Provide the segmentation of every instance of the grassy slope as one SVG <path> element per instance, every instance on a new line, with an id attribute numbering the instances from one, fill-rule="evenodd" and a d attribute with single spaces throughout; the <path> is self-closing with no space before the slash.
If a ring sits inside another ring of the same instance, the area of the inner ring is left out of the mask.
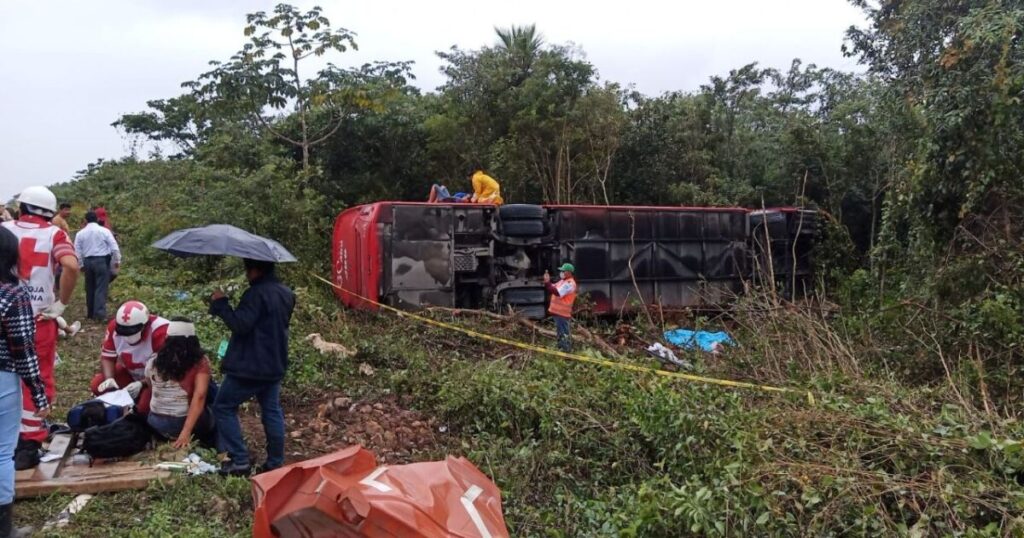
<path id="1" fill-rule="evenodd" d="M 795 535 L 867 535 L 890 534 L 996 536 L 1021 533 L 1022 502 L 1020 445 L 1006 439 L 1021 436 L 1020 424 L 996 425 L 956 406 L 941 387 L 906 387 L 870 373 L 852 375 L 825 363 L 809 364 L 754 345 L 759 341 L 786 343 L 795 351 L 814 345 L 821 335 L 785 320 L 735 335 L 746 347 L 718 358 L 693 357 L 701 373 L 732 378 L 764 378 L 780 384 L 814 387 L 820 396 L 813 407 L 800 397 L 784 397 L 711 387 L 577 364 L 447 333 L 390 316 L 344 311 L 306 272 L 325 265 L 319 258 L 284 273 L 300 294 L 292 345 L 293 364 L 285 390 L 290 456 L 295 460 L 360 441 L 394 462 L 419 461 L 450 454 L 466 456 L 496 481 L 503 491 L 505 514 L 514 535 L 566 536 Z M 238 266 L 175 261 L 153 255 L 143 246 L 165 227 L 221 218 L 219 213 L 192 207 L 222 199 L 187 196 L 194 182 L 169 163 L 132 165 L 77 185 L 64 196 L 88 200 L 109 190 L 108 206 L 130 246 L 129 268 L 114 286 L 115 299 L 140 298 L 165 315 L 188 315 L 199 321 L 201 340 L 211 349 L 225 334 L 222 327 L 205 316 L 201 297 L 215 284 L 241 283 L 222 279 Z M 62 536 L 247 535 L 249 493 L 246 481 L 199 478 L 137 492 L 99 496 Z M 96 343 L 84 339 L 64 348 L 59 385 L 82 388 L 95 366 Z M 483 331 L 543 344 L 551 342 L 520 327 L 491 320 L 442 317 Z M 312 331 L 359 349 L 355 359 L 323 358 L 300 339 Z M 342 412 L 319 420 L 320 406 L 340 395 L 358 404 L 384 404 L 382 413 Z M 60 511 L 67 496 L 18 504 L 22 519 L 37 522 Z M 377 430 L 405 433 L 427 422 L 432 429 L 405 448 Z M 137 200 L 153 198 L 154 177 L 170 194 L 159 199 L 159 218 Z M 621 349 L 634 362 L 650 365 L 629 338 Z M 258 428 L 249 409 L 247 427 L 258 445 Z M 358 374 L 360 362 L 375 368 L 373 377 Z M 219 187 L 210 180 L 201 187 L 214 193 Z M 385 422 L 383 415 L 399 415 L 399 422 Z"/>
<path id="2" fill-rule="evenodd" d="M 910 503 L 961 503 L 960 517 L 975 517 L 980 528 L 1001 518 L 973 501 L 984 495 L 998 507 L 1011 496 L 984 461 L 968 449 L 954 411 L 928 417 L 908 405 L 899 410 L 880 398 L 853 400 L 830 396 L 813 408 L 801 399 L 719 389 L 567 363 L 514 349 L 498 349 L 488 343 L 460 340 L 444 332 L 387 317 L 337 311 L 327 304 L 312 317 L 308 310 L 299 317 L 300 328 L 321 330 L 328 339 L 357 345 L 360 353 L 355 360 L 326 359 L 297 344 L 296 363 L 286 391 L 292 430 L 302 432 L 287 445 L 293 460 L 347 445 L 353 439 L 337 436 L 313 443 L 320 431 L 302 424 L 317 412 L 316 405 L 340 394 L 371 402 L 389 395 L 400 395 L 403 405 L 420 409 L 445 432 L 398 462 L 432 459 L 448 453 L 467 456 L 504 489 L 506 516 L 516 535 L 675 535 L 682 528 L 697 534 L 818 534 L 845 528 L 844 534 L 873 534 L 886 526 L 907 531 L 913 524 L 882 523 L 896 515 L 911 515 Z M 154 535 L 239 536 L 248 534 L 249 487 L 245 480 L 210 478 L 188 479 L 146 490 L 98 496 L 61 536 L 150 536 Z M 61 381 L 73 384 L 75 397 L 86 397 L 82 388 L 95 368 L 96 328 L 91 326 L 85 336 L 62 348 Z M 61 496 L 19 504 L 20 519 L 38 522 L 56 513 L 70 498 Z M 499 323 L 481 322 L 483 330 L 543 344 L 545 339 Z M 362 360 L 377 369 L 373 377 L 356 375 L 354 366 Z M 73 391 L 65 389 L 62 403 L 70 403 Z M 462 317 L 449 320 L 462 324 L 479 323 Z M 954 433 L 935 436 L 944 425 Z M 159 292 L 147 300 L 160 305 Z M 321 301 L 307 297 L 309 308 Z"/>

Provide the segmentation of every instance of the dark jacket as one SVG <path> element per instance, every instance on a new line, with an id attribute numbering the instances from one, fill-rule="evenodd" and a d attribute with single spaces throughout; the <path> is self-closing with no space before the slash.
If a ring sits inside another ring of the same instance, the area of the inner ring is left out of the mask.
<path id="1" fill-rule="evenodd" d="M 295 294 L 272 274 L 254 281 L 242 296 L 237 308 L 232 309 L 227 298 L 216 300 L 210 305 L 210 313 L 222 319 L 232 332 L 227 352 L 220 369 L 224 374 L 240 378 L 263 381 L 278 381 L 284 378 L 288 363 L 289 324 L 296 302 Z"/>

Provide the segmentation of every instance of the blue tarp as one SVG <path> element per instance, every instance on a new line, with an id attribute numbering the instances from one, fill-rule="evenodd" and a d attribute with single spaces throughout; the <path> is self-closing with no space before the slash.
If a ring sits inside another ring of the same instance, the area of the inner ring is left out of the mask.
<path id="1" fill-rule="evenodd" d="M 664 333 L 665 339 L 673 345 L 686 349 L 692 349 L 699 348 L 706 352 L 714 352 L 716 344 L 725 345 L 735 345 L 735 343 L 727 333 L 721 332 L 694 331 L 686 329 L 674 329 Z"/>

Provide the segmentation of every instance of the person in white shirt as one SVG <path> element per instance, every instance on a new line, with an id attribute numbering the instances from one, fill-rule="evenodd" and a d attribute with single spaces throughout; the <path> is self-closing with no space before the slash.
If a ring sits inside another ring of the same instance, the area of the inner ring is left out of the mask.
<path id="1" fill-rule="evenodd" d="M 75 238 L 75 248 L 86 277 L 86 297 L 88 318 L 100 321 L 106 321 L 107 313 L 106 309 L 107 295 L 112 271 L 120 268 L 121 256 L 119 246 L 110 230 L 98 224 L 98 218 L 95 212 L 86 212 L 86 226 L 78 232 Z"/>

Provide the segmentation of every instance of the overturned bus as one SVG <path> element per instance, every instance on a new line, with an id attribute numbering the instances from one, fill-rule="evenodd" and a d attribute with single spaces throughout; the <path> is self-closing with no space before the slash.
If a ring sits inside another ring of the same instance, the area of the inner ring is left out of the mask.
<path id="1" fill-rule="evenodd" d="M 407 310 L 430 306 L 503 310 L 510 307 L 531 318 L 544 317 L 546 298 L 541 276 L 567 260 L 575 264 L 579 291 L 597 314 L 616 313 L 646 304 L 659 304 L 665 308 L 722 306 L 759 275 L 769 275 L 788 293 L 799 292 L 810 284 L 813 246 L 817 227 L 817 212 L 792 208 L 752 211 L 741 208 L 540 205 L 431 204 L 410 202 L 380 202 L 348 208 L 337 217 L 333 235 L 333 278 L 340 301 L 354 308 L 375 309 L 378 302 Z"/>

